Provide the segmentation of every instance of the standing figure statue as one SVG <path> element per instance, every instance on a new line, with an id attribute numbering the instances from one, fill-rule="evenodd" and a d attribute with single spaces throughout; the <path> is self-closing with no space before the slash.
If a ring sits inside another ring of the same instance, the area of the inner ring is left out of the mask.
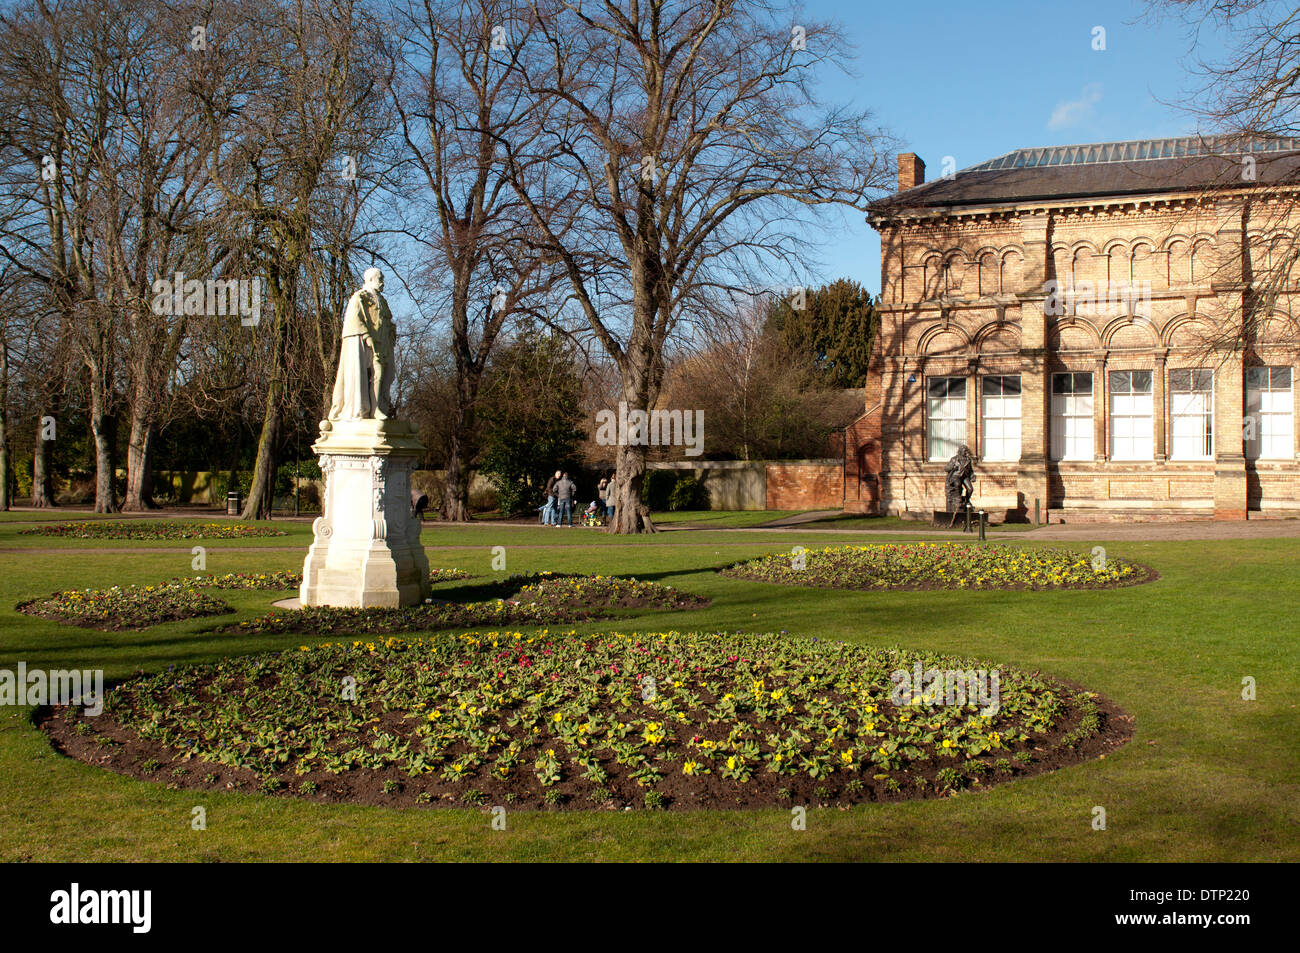
<path id="1" fill-rule="evenodd" d="M 970 506 L 975 478 L 972 452 L 963 444 L 945 466 L 946 510 L 955 515 Z"/>
<path id="2" fill-rule="evenodd" d="M 364 286 L 352 295 L 345 313 L 339 362 L 328 420 L 368 419 L 387 420 L 393 413 L 390 396 L 396 335 L 392 314 L 383 295 L 384 277 L 380 269 L 372 267 L 364 271 Z"/>

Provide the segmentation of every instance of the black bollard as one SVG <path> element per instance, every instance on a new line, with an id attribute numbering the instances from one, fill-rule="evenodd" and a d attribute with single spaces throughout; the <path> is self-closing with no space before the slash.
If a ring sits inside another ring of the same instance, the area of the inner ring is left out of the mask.
<path id="1" fill-rule="evenodd" d="M 982 542 L 986 540 L 987 513 L 982 509 L 979 513 L 979 538 Z"/>

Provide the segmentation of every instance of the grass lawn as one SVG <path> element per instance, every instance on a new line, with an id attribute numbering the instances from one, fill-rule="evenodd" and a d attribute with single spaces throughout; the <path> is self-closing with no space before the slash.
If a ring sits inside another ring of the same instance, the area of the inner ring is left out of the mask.
<path id="1" fill-rule="evenodd" d="M 616 624 L 620 630 L 751 629 L 943 651 L 1044 672 L 1103 693 L 1136 718 L 1136 738 L 1109 758 L 951 798 L 809 811 L 806 831 L 792 831 L 789 811 L 509 813 L 507 831 L 492 831 L 490 814 L 477 810 L 332 806 L 261 794 L 186 792 L 111 774 L 55 753 L 30 722 L 31 709 L 0 707 L 0 860 L 801 860 L 964 860 L 1203 861 L 1300 860 L 1300 692 L 1300 656 L 1292 595 L 1300 588 L 1300 554 L 1293 540 L 1105 544 L 1109 553 L 1153 566 L 1162 578 L 1147 585 L 1108 591 L 1006 592 L 856 592 L 784 587 L 722 578 L 716 570 L 734 561 L 792 547 L 862 540 L 862 535 L 782 531 L 737 533 L 702 531 L 622 539 L 591 531 L 502 526 L 432 527 L 423 535 L 433 565 L 491 575 L 492 546 L 505 546 L 509 572 L 548 570 L 636 575 L 711 597 L 708 609 L 644 613 Z M 227 591 L 220 594 L 239 614 L 162 625 L 142 632 L 110 633 L 67 627 L 14 612 L 15 603 L 62 588 L 154 583 L 191 572 L 192 546 L 205 544 L 208 573 L 301 569 L 310 524 L 276 522 L 291 535 L 271 539 L 106 543 L 18 536 L 19 526 L 0 523 L 0 667 L 103 668 L 107 679 L 230 655 L 296 647 L 304 637 L 214 635 L 211 628 L 264 612 L 280 593 Z M 190 830 L 191 808 L 207 809 L 207 831 Z M 1257 680 L 1258 700 L 1240 698 L 1245 675 Z M 1107 830 L 1092 830 L 1093 807 L 1106 808 Z M 581 632 L 613 628 L 609 621 L 584 625 Z M 1031 538 L 1008 536 L 1009 545 L 1036 545 Z"/>

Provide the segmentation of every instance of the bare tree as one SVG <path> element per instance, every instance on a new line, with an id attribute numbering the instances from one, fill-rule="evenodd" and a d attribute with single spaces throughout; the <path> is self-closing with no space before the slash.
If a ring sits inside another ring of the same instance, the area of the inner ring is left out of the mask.
<path id="1" fill-rule="evenodd" d="M 1267 339 L 1270 347 L 1300 351 L 1300 314 L 1293 314 L 1286 301 L 1300 285 L 1300 232 L 1296 225 L 1300 191 L 1300 165 L 1293 140 L 1300 138 L 1300 8 L 1272 0 L 1148 0 L 1148 13 L 1153 16 L 1171 15 L 1186 24 L 1192 43 L 1190 68 L 1200 83 L 1182 105 L 1206 128 L 1198 148 L 1205 181 L 1203 207 L 1214 208 L 1218 217 L 1240 227 L 1240 254 L 1234 241 L 1214 267 L 1213 281 L 1227 288 L 1240 287 L 1241 294 L 1220 296 L 1230 304 L 1213 327 L 1201 327 L 1199 344 L 1204 356 L 1222 358 L 1238 350 L 1257 347 Z M 1223 53 L 1209 59 L 1200 54 L 1199 37 L 1211 33 Z"/>
<path id="2" fill-rule="evenodd" d="M 114 486 L 114 414 L 119 403 L 117 337 L 123 301 L 114 286 L 101 280 L 104 237 L 100 229 L 112 205 L 105 197 L 105 174 L 113 144 L 110 87 L 115 49 L 114 12 L 81 0 L 54 3 L 38 0 L 0 16 L 0 29 L 5 39 L 0 55 L 0 129 L 4 130 L 0 148 L 14 164 L 8 174 L 11 193 L 23 189 L 34 211 L 18 228 L 7 229 L 4 254 L 39 280 L 85 375 L 96 468 L 95 511 L 112 512 L 118 507 Z"/>
<path id="3" fill-rule="evenodd" d="M 537 51 L 525 57 L 528 87 L 544 104 L 545 129 L 527 147 L 506 140 L 518 191 L 550 253 L 560 260 L 575 306 L 620 372 L 622 396 L 630 411 L 654 408 L 663 382 L 665 347 L 680 323 L 715 308 L 721 294 L 746 282 L 747 271 L 784 272 L 804 256 L 809 211 L 825 205 L 861 207 L 889 181 L 884 139 L 863 114 L 817 107 L 811 84 L 819 67 L 842 63 L 846 52 L 839 32 L 822 24 L 799 22 L 773 3 L 729 0 L 537 0 L 531 4 Z M 632 533 L 652 528 L 640 498 L 647 448 L 625 443 L 618 448 L 618 501 L 611 532 Z M 522 175 L 528 161 L 545 160 L 546 174 L 530 182 Z"/>
<path id="4" fill-rule="evenodd" d="M 206 183 L 204 158 L 199 147 L 201 112 L 197 98 L 190 94 L 187 71 L 176 69 L 177 63 L 200 66 L 205 53 L 192 49 L 191 23 L 155 0 L 123 0 L 115 7 L 110 36 L 111 69 L 106 78 L 108 106 L 115 132 L 104 152 L 104 208 L 98 227 L 103 236 L 105 277 L 122 303 L 121 358 L 129 417 L 125 510 L 154 509 L 151 484 L 157 434 L 168 410 L 170 387 L 191 316 L 187 309 L 156 308 L 155 278 L 181 272 L 208 257 L 185 236 L 201 212 Z"/>
<path id="5" fill-rule="evenodd" d="M 321 336 L 312 332 L 310 321 L 331 321 L 332 315 L 304 314 L 307 296 L 300 297 L 300 286 L 340 269 L 316 269 L 314 241 L 326 209 L 342 200 L 336 184 L 341 180 L 359 182 L 371 176 L 366 152 L 383 134 L 379 105 L 382 80 L 372 71 L 380 44 L 371 11 L 355 0 L 280 0 L 267 4 L 235 1 L 220 20 L 219 56 L 214 55 L 202 90 L 209 148 L 209 176 L 220 191 L 226 240 L 265 277 L 272 315 L 269 329 L 254 329 L 268 338 L 269 363 L 263 395 L 263 410 L 251 489 L 242 514 L 245 519 L 270 517 L 276 462 L 286 409 L 299 389 L 302 341 L 317 341 L 317 354 L 325 354 Z"/>
<path id="6" fill-rule="evenodd" d="M 389 92 L 399 120 L 409 173 L 416 180 L 410 210 L 419 217 L 406 232 L 426 250 L 423 285 L 445 296 L 455 375 L 455 396 L 447 407 L 446 486 L 442 499 L 442 516 L 449 521 L 469 521 L 469 467 L 477 453 L 477 403 L 490 354 L 509 317 L 526 311 L 548 284 L 544 258 L 537 253 L 528 215 L 512 190 L 500 143 L 504 136 L 521 148 L 536 131 L 535 106 L 519 76 L 520 55 L 535 25 L 509 0 L 420 0 L 397 11 L 394 82 Z"/>

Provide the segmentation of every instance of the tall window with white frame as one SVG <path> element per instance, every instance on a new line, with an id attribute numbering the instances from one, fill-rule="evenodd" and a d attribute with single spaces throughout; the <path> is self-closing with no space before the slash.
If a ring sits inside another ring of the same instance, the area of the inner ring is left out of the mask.
<path id="1" fill-rule="evenodd" d="M 1153 460 L 1153 372 L 1149 370 L 1110 371 L 1108 382 L 1110 394 L 1110 431 L 1111 459 L 1121 461 Z"/>
<path id="2" fill-rule="evenodd" d="M 1247 459 L 1294 459 L 1294 416 L 1292 368 L 1280 366 L 1249 368 L 1247 374 L 1247 399 L 1244 432 Z"/>
<path id="3" fill-rule="evenodd" d="M 1207 460 L 1213 458 L 1213 371 L 1209 369 L 1175 369 L 1169 371 L 1169 399 L 1170 427 L 1169 456 L 1171 460 Z"/>
<path id="4" fill-rule="evenodd" d="M 927 459 L 931 461 L 945 461 L 951 458 L 965 442 L 966 428 L 966 379 L 962 377 L 932 377 L 927 379 Z"/>
<path id="5" fill-rule="evenodd" d="M 982 378 L 982 404 L 983 436 L 982 459 L 989 461 L 1019 461 L 1021 448 L 1021 384 L 1019 375 L 995 375 Z"/>
<path id="6" fill-rule="evenodd" d="M 1051 451 L 1053 460 L 1092 460 L 1094 452 L 1093 426 L 1094 416 L 1093 389 L 1093 375 L 1087 372 L 1054 373 L 1052 383 L 1051 420 Z"/>

